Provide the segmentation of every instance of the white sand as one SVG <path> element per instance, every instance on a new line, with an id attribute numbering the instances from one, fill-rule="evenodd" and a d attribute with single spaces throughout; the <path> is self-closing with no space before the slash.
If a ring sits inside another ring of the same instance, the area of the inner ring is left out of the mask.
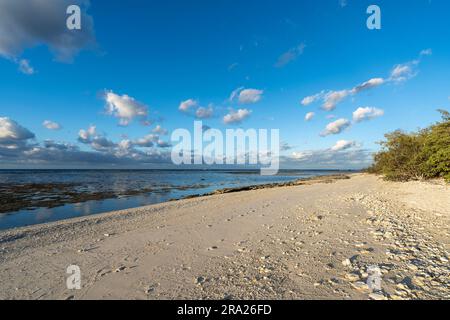
<path id="1" fill-rule="evenodd" d="M 450 238 L 450 188 L 441 183 L 388 183 L 374 176 L 359 174 L 348 180 L 216 195 L 155 205 L 0 232 L 0 299 L 172 299 L 176 298 L 187 299 L 259 298 L 268 299 L 435 299 L 450 298 L 449 254 Z M 367 268 L 376 264 L 382 271 L 382 291 L 374 295 L 365 285 Z M 66 289 L 66 268 L 73 263 L 81 268 L 81 290 Z"/>

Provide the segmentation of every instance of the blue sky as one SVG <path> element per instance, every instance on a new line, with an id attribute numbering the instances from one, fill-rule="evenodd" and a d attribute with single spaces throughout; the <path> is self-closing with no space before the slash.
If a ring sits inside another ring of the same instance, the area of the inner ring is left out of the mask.
<path id="1" fill-rule="evenodd" d="M 438 108 L 450 108 L 450 3 L 445 0 L 383 1 L 343 0 L 313 1 L 94 1 L 49 0 L 45 5 L 36 0 L 4 0 L 0 6 L 0 104 L 0 159 L 0 167 L 79 167 L 119 165 L 133 166 L 152 165 L 151 156 L 141 163 L 134 161 L 144 155 L 156 155 L 155 163 L 163 162 L 172 129 L 193 127 L 194 112 L 201 108 L 204 124 L 216 128 L 279 128 L 282 140 L 288 145 L 284 154 L 290 166 L 302 168 L 358 168 L 368 164 L 368 154 L 378 148 L 375 142 L 380 141 L 385 133 L 396 129 L 413 130 L 439 120 Z M 80 3 L 83 10 L 82 31 L 67 31 L 64 25 L 66 17 L 63 9 L 70 3 Z M 368 30 L 366 9 L 371 3 L 381 7 L 382 30 Z M 348 120 L 348 128 L 324 135 L 327 125 L 340 119 Z M 325 110 L 324 105 L 339 91 L 345 98 Z M 141 114 L 117 117 L 124 104 Z M 191 100 L 188 112 L 180 111 L 180 103 Z M 374 80 L 366 90 L 354 89 L 370 80 Z M 59 124 L 60 129 L 42 124 L 46 120 Z M 314 111 L 314 117 L 307 122 L 304 115 Z M 314 96 L 313 103 L 301 103 L 305 98 Z M 353 113 L 359 108 L 360 119 L 353 119 Z M 230 94 L 237 89 L 237 98 L 230 101 Z M 224 117 L 235 114 L 234 121 L 226 121 Z M 28 12 L 29 15 L 14 16 L 18 12 Z"/>

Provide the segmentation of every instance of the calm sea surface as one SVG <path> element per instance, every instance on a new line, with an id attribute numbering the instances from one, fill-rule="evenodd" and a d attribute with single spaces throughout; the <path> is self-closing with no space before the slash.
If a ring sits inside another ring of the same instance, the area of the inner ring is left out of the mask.
<path id="1" fill-rule="evenodd" d="M 314 176 L 336 174 L 336 171 L 306 170 L 308 171 L 289 170 L 281 171 L 277 176 L 261 176 L 258 170 L 159 170 L 0 170 L 0 184 L 2 188 L 2 202 L 5 209 L 8 202 L 12 201 L 20 204 L 22 200 L 37 201 L 38 205 L 24 207 L 14 211 L 0 213 L 0 230 L 54 221 L 76 217 L 164 202 L 173 199 L 178 199 L 189 195 L 204 194 L 218 189 L 289 181 Z M 105 199 L 83 201 L 75 203 L 58 203 L 56 207 L 40 206 L 39 201 L 43 200 L 48 201 L 55 197 L 64 199 L 64 193 L 73 193 L 84 195 L 94 193 L 100 195 Z M 54 194 L 48 192 L 43 195 L 34 188 L 43 185 L 56 186 Z M 61 185 L 65 188 L 57 188 Z"/>

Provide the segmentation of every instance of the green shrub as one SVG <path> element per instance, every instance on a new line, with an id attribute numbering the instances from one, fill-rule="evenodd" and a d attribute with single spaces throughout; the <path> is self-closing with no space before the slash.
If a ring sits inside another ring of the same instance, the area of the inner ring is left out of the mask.
<path id="1" fill-rule="evenodd" d="M 385 135 L 386 140 L 380 143 L 382 149 L 374 155 L 374 163 L 367 171 L 384 175 L 386 179 L 398 181 L 415 180 L 436 178 L 443 177 L 450 183 L 450 113 L 444 110 L 439 110 L 442 115 L 442 121 L 420 131 L 411 133 L 406 133 L 398 130 Z"/>

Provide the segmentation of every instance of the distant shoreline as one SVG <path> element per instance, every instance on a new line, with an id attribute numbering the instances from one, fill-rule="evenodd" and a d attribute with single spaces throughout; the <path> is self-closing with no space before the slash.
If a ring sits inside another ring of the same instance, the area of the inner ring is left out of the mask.
<path id="1" fill-rule="evenodd" d="M 338 175 L 331 175 L 315 176 L 304 178 L 298 179 L 293 181 L 276 183 L 265 184 L 257 185 L 252 185 L 240 187 L 230 188 L 218 189 L 212 192 L 204 194 L 199 194 L 188 196 L 178 199 L 170 200 L 173 201 L 202 197 L 221 194 L 250 191 L 254 190 L 267 189 L 282 187 L 298 186 L 302 185 L 306 185 L 314 183 L 329 183 L 333 182 L 337 180 L 346 179 L 350 179 L 350 176 L 347 174 L 340 174 Z"/>

